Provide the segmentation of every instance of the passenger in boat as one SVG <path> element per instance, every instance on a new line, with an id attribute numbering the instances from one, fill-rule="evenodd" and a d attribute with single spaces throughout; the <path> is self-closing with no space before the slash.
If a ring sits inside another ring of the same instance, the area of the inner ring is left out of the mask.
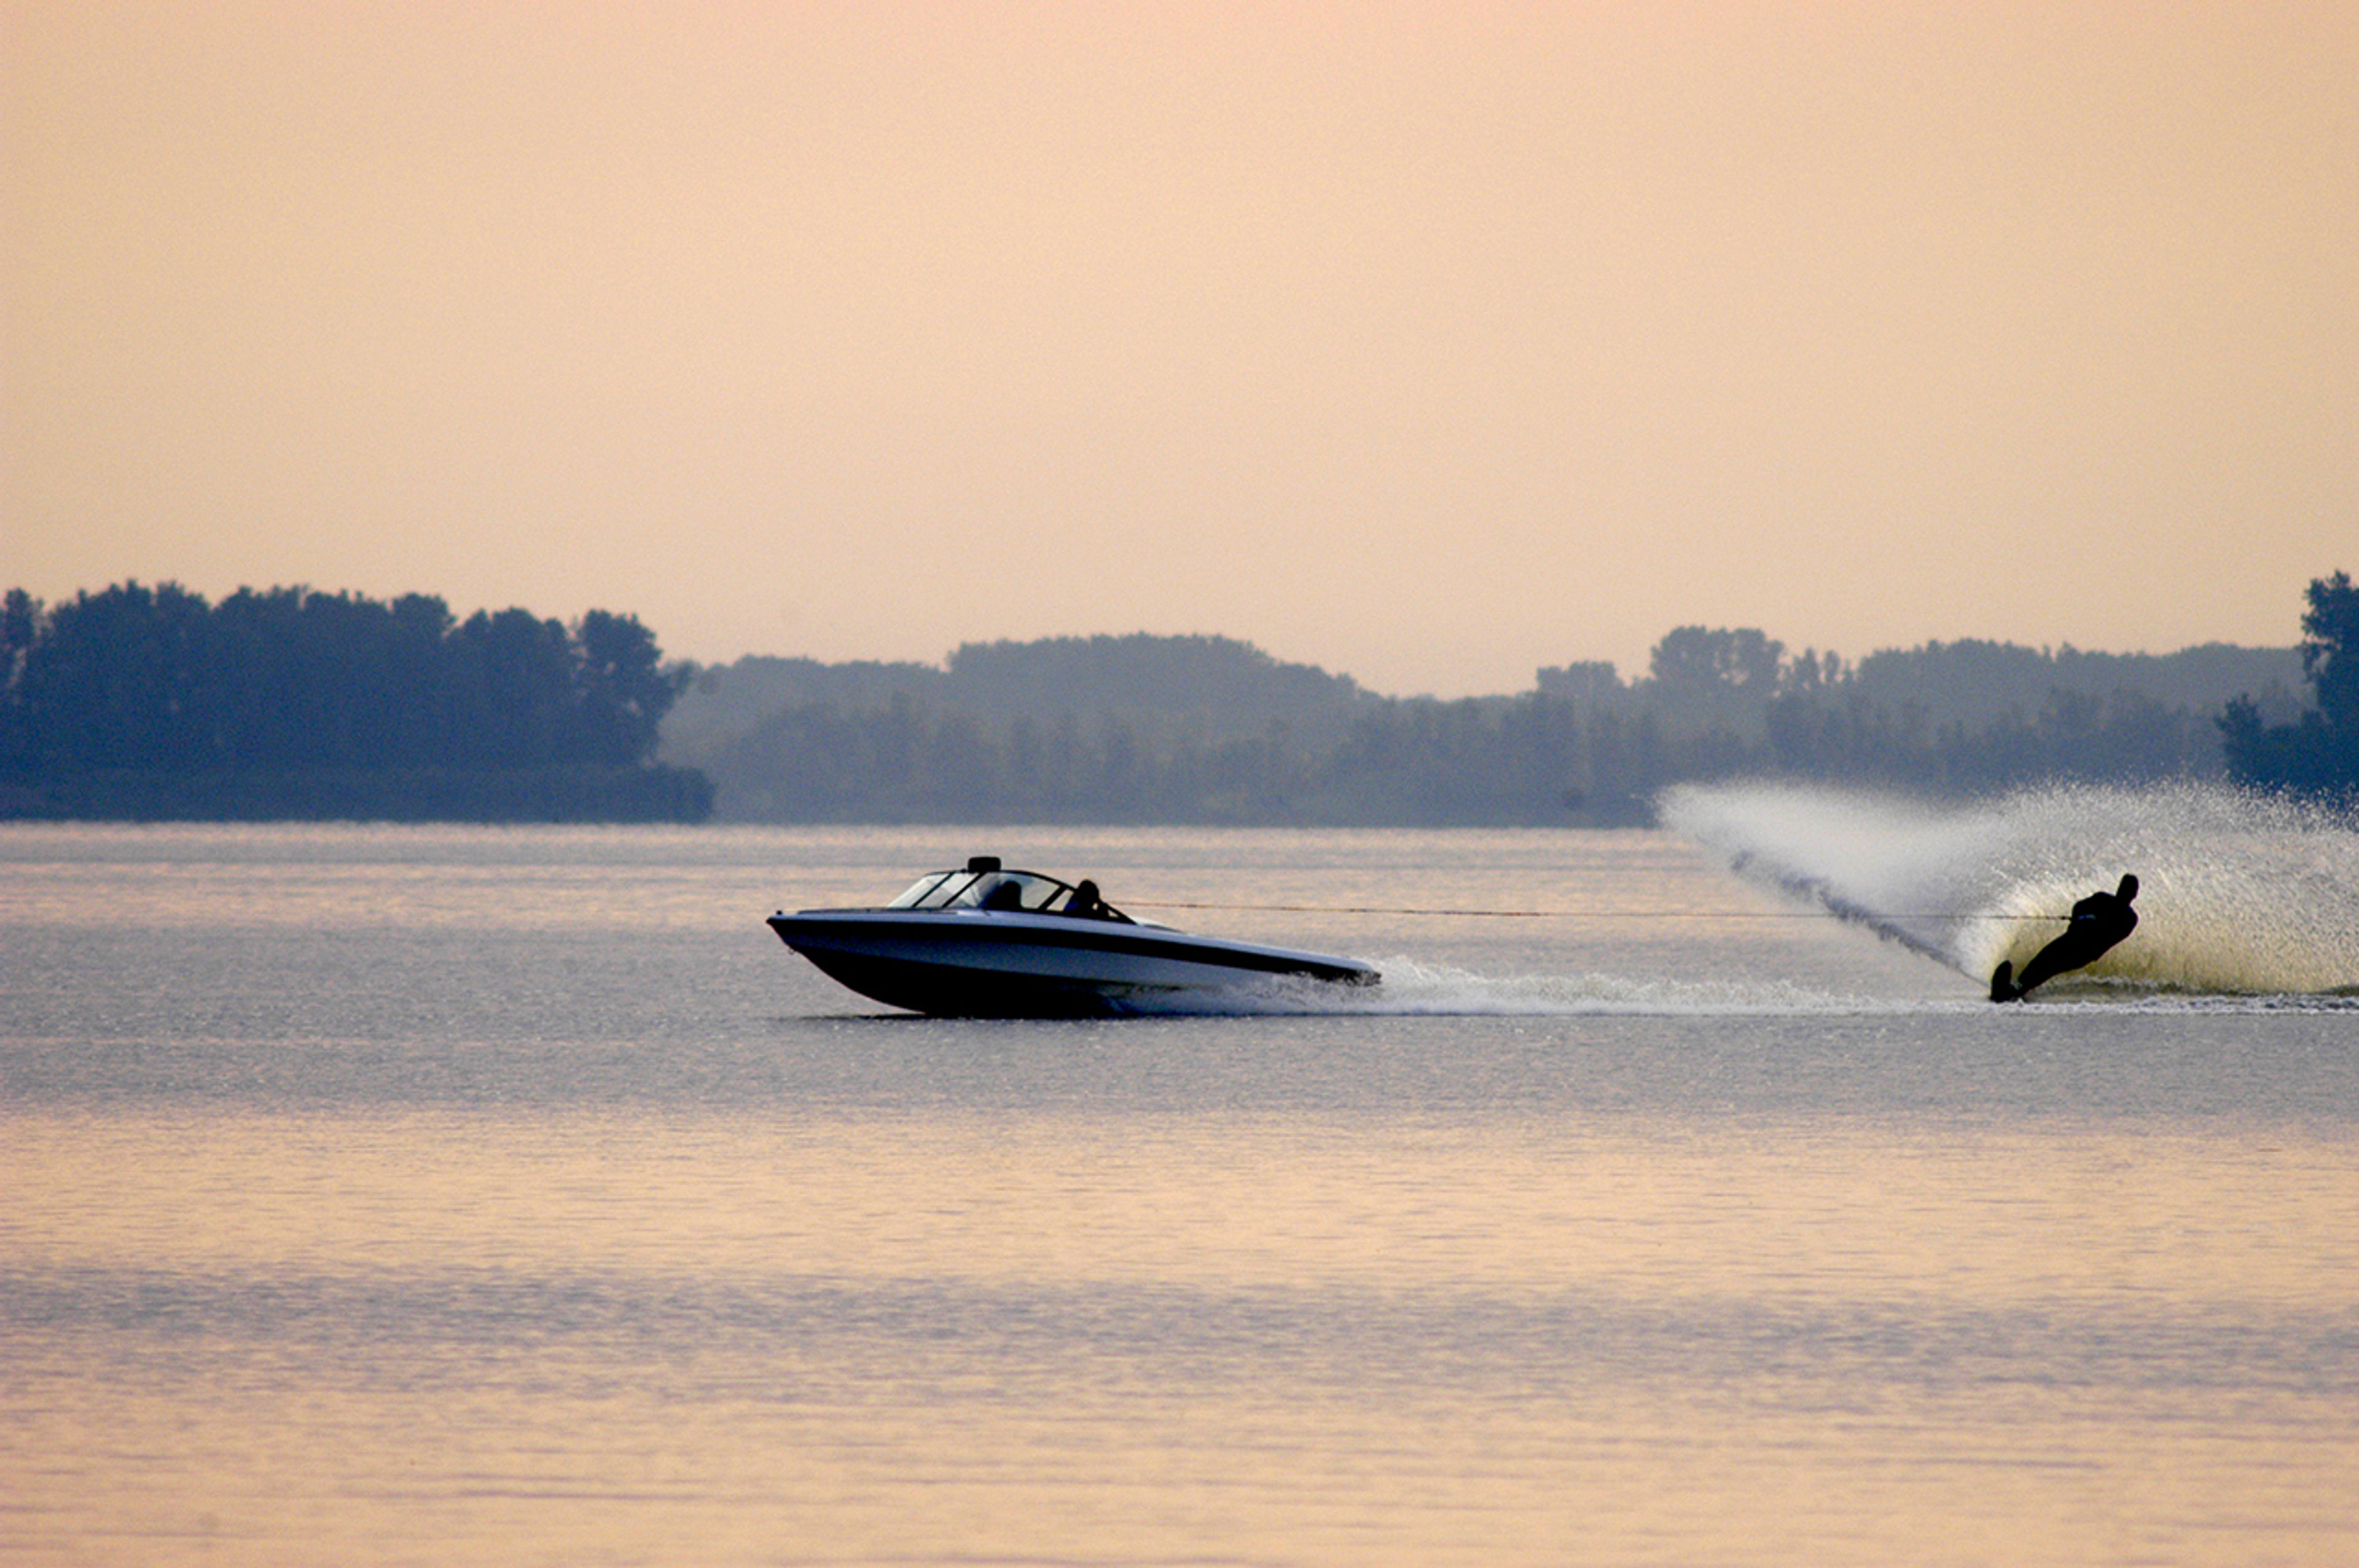
<path id="1" fill-rule="evenodd" d="M 1021 909 L 1022 885 L 1013 878 L 999 882 L 988 890 L 977 906 L 984 911 L 1013 912 Z"/>
<path id="2" fill-rule="evenodd" d="M 2139 919 L 2131 905 L 2138 890 L 2138 878 L 2125 873 L 2114 892 L 2097 892 L 2075 903 L 2066 930 L 2042 948 L 2026 966 L 2019 979 L 2013 974 L 2011 962 L 2002 962 L 1992 978 L 1991 999 L 1995 1001 L 2016 1000 L 2057 974 L 2090 965 L 2131 934 Z"/>
<path id="3" fill-rule="evenodd" d="M 1102 898 L 1097 885 L 1093 880 L 1084 879 L 1074 889 L 1062 911 L 1066 914 L 1082 918 L 1111 919 L 1111 914 Z"/>

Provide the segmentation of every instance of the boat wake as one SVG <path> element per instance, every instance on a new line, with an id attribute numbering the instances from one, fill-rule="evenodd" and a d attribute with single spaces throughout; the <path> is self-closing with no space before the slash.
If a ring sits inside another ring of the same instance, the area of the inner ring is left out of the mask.
<path id="1" fill-rule="evenodd" d="M 2133 871 L 2141 879 L 2135 935 L 2068 982 L 2107 981 L 2148 989 L 2250 996 L 2352 993 L 2359 985 L 2359 826 L 2338 813 L 2215 786 L 2183 784 L 2137 789 L 2062 786 L 2019 793 L 1977 807 L 1943 809 L 1897 799 L 1823 789 L 1760 785 L 1680 786 L 1660 803 L 1665 824 L 1756 884 L 1820 908 L 1978 979 L 2007 958 L 2020 966 L 2058 931 L 2073 901 Z"/>
<path id="2" fill-rule="evenodd" d="M 1645 979 L 1598 973 L 1493 978 L 1453 968 L 1425 966 L 1397 957 L 1384 964 L 1384 996 L 1369 996 L 1362 1011 L 1407 1015 L 1464 1016 L 1534 1016 L 1601 1014 L 1724 1016 L 1844 1013 L 1885 1010 L 1885 1004 L 1864 998 L 1823 992 L 1787 982 L 1734 979 L 1681 980 Z"/>
<path id="3" fill-rule="evenodd" d="M 1345 987 L 1281 979 L 1213 996 L 1141 999 L 1120 1010 L 1135 1015 L 1319 1015 L 1462 1017 L 1484 1016 L 1824 1014 L 1889 1011 L 1889 1003 L 1817 991 L 1782 982 L 1645 980 L 1605 975 L 1494 977 L 1396 957 L 1381 960 L 1382 983 L 1367 987 Z"/>

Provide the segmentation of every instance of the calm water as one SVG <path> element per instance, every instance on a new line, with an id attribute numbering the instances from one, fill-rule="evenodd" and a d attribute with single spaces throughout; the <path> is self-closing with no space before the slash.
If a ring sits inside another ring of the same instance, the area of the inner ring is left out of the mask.
<path id="1" fill-rule="evenodd" d="M 1832 876 L 1866 827 L 1843 811 L 1815 824 L 1723 798 L 1688 841 L 1657 834 L 5 827 L 0 849 L 0 1558 L 28 1563 L 1316 1564 L 2359 1562 L 2359 1012 L 2349 997 L 2231 989 L 2169 966 L 2239 874 L 2307 856 L 2287 964 L 2358 982 L 2353 841 L 2257 821 L 2180 854 L 2148 881 L 2145 954 L 2030 1007 L 1990 1008 L 1969 974 L 2002 941 L 1973 909 L 1939 908 L 1934 957 L 1758 892 L 1720 862 L 1750 832 L 1793 871 Z M 1382 993 L 1292 1013 L 1030 1024 L 886 1018 L 781 948 L 760 923 L 771 909 L 872 900 L 973 850 L 1101 882 L 1116 903 L 1195 928 L 1376 958 Z M 1888 900 L 2023 898 L 1924 871 Z M 1985 824 L 1926 827 L 1908 854 L 1988 849 Z M 1335 910 L 1545 909 L 1538 919 Z"/>

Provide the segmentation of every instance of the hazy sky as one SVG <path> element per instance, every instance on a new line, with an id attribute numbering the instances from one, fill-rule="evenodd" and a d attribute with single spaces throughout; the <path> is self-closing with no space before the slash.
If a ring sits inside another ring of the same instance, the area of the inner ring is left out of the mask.
<path id="1" fill-rule="evenodd" d="M 456 607 L 636 610 L 674 654 L 937 659 L 962 640 L 1108 632 L 1224 633 L 1397 693 L 1515 691 L 1543 664 L 1609 657 L 1630 672 L 1674 624 L 1739 625 L 1843 654 L 1970 635 L 2112 650 L 2293 642 L 2305 582 L 2359 561 L 2359 5 L 2251 4 L 1000 5 L 1 3 L 5 101 L 0 580 L 52 598 L 125 579 L 441 593 Z"/>

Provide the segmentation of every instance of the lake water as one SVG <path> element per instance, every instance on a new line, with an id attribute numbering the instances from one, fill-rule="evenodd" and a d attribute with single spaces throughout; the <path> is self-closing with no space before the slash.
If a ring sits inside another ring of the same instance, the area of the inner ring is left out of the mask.
<path id="1" fill-rule="evenodd" d="M 2303 1563 L 2359 1561 L 2359 852 L 2350 833 L 2203 796 L 2035 802 L 1976 818 L 1914 818 L 1820 797 L 1722 793 L 1684 799 L 1674 833 L 16 827 L 0 828 L 0 1559 L 28 1563 Z M 1376 959 L 1385 986 L 1288 1013 L 1030 1023 L 885 1017 L 783 949 L 760 923 L 772 909 L 873 901 L 973 851 L 1100 883 L 1115 903 L 1191 928 Z M 1990 1007 L 1976 975 L 2049 897 L 2110 883 L 2139 870 L 2146 923 L 2108 968 L 2018 1008 Z"/>

